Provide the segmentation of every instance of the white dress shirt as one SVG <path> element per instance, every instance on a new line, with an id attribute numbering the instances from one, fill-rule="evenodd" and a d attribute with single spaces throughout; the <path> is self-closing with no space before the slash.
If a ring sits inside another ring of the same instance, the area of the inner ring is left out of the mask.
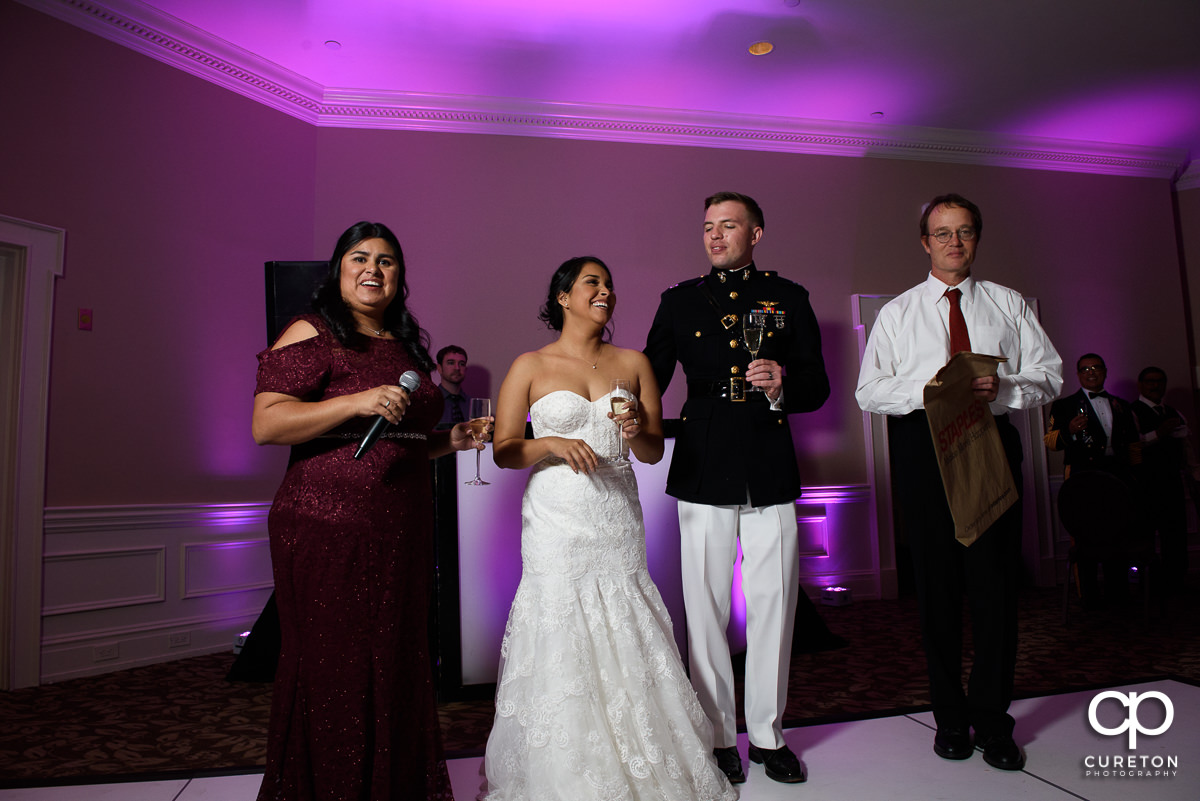
<path id="1" fill-rule="evenodd" d="M 860 370 L 856 398 L 863 411 L 891 415 L 903 415 L 923 407 L 923 388 L 950 359 L 947 285 L 930 274 L 926 281 L 896 297 L 881 309 L 869 336 Z M 1063 385 L 1062 360 L 1021 294 L 1000 285 L 968 278 L 956 286 L 963 292 L 960 302 L 974 353 L 1006 357 L 998 366 L 999 386 L 996 400 L 989 405 L 994 415 L 1043 405 L 1057 398 Z"/>
<path id="2" fill-rule="evenodd" d="M 1112 441 L 1113 417 L 1110 401 L 1107 395 L 1098 395 L 1091 398 L 1091 391 L 1084 389 L 1085 395 L 1102 427 L 1106 438 L 1105 454 L 1109 457 L 1113 455 Z"/>
<path id="3" fill-rule="evenodd" d="M 1172 431 L 1170 436 L 1178 438 L 1185 438 L 1189 435 L 1189 431 L 1186 420 L 1176 410 L 1175 415 L 1181 419 L 1181 425 Z M 1166 412 L 1164 404 L 1156 403 L 1140 394 L 1138 401 L 1159 412 L 1160 417 Z M 1152 442 L 1158 439 L 1157 430 L 1149 430 L 1151 431 L 1141 433 L 1140 437 L 1143 442 Z"/>

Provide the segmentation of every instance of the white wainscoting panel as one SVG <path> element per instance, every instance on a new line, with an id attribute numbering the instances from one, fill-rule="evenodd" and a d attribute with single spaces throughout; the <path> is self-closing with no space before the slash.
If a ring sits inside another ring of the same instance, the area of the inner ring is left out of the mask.
<path id="1" fill-rule="evenodd" d="M 46 508 L 44 513 L 43 594 L 40 681 L 51 682 L 233 648 L 237 636 L 254 624 L 273 588 L 266 523 L 270 503 L 245 504 L 198 504 Z"/>
<path id="2" fill-rule="evenodd" d="M 73 552 L 44 557 L 44 584 L 43 617 L 154 603 L 164 603 L 164 546 Z"/>
<path id="3" fill-rule="evenodd" d="M 269 542 L 266 538 L 232 542 L 192 542 L 183 544 L 181 551 L 182 564 L 181 569 L 180 597 L 184 599 L 196 598 L 272 587 L 272 581 Z"/>

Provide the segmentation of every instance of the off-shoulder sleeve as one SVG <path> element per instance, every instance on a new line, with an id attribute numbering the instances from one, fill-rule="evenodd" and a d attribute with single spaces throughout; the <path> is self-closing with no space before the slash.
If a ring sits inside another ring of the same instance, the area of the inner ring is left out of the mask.
<path id="1" fill-rule="evenodd" d="M 274 392 L 304 398 L 319 396 L 328 384 L 332 365 L 331 350 L 325 336 L 320 335 L 274 350 L 268 349 L 257 354 L 259 363 L 255 393 Z"/>

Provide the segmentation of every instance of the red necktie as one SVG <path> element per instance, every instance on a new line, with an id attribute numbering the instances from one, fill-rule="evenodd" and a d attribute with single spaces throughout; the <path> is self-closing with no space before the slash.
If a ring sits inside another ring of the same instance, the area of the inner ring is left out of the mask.
<path id="1" fill-rule="evenodd" d="M 965 320 L 960 305 L 961 290 L 957 288 L 951 288 L 946 291 L 945 296 L 950 300 L 949 315 L 950 347 L 951 356 L 962 351 L 971 351 L 971 344 Z"/>

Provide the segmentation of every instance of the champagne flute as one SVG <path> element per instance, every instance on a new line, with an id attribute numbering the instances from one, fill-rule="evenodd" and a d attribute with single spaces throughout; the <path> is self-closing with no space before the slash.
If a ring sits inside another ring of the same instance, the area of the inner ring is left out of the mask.
<path id="1" fill-rule="evenodd" d="M 472 435 L 476 442 L 482 442 L 488 423 L 488 419 L 491 415 L 491 398 L 469 398 L 469 424 Z M 476 473 L 473 480 L 469 480 L 464 484 L 477 486 L 491 484 L 480 478 L 480 451 L 476 449 Z"/>
<path id="2" fill-rule="evenodd" d="M 751 357 L 751 361 L 755 360 L 762 344 L 766 319 L 766 315 L 761 312 L 753 312 L 742 315 L 743 331 L 743 342 Z M 752 386 L 751 391 L 762 391 L 760 387 Z"/>
<path id="3" fill-rule="evenodd" d="M 625 379 L 613 379 L 610 385 L 610 404 L 613 414 L 623 414 L 629 407 L 634 405 L 635 401 L 630 388 L 630 382 Z M 629 463 L 626 453 L 626 443 L 621 434 L 623 430 L 623 421 L 616 421 L 618 432 L 618 452 L 617 463 Z"/>
<path id="4" fill-rule="evenodd" d="M 1087 448 L 1091 448 L 1094 443 L 1094 439 L 1090 431 L 1086 422 L 1083 429 L 1076 435 L 1078 441 Z M 1088 410 L 1090 405 L 1086 397 L 1081 403 L 1078 414 L 1087 418 L 1088 414 Z"/>

